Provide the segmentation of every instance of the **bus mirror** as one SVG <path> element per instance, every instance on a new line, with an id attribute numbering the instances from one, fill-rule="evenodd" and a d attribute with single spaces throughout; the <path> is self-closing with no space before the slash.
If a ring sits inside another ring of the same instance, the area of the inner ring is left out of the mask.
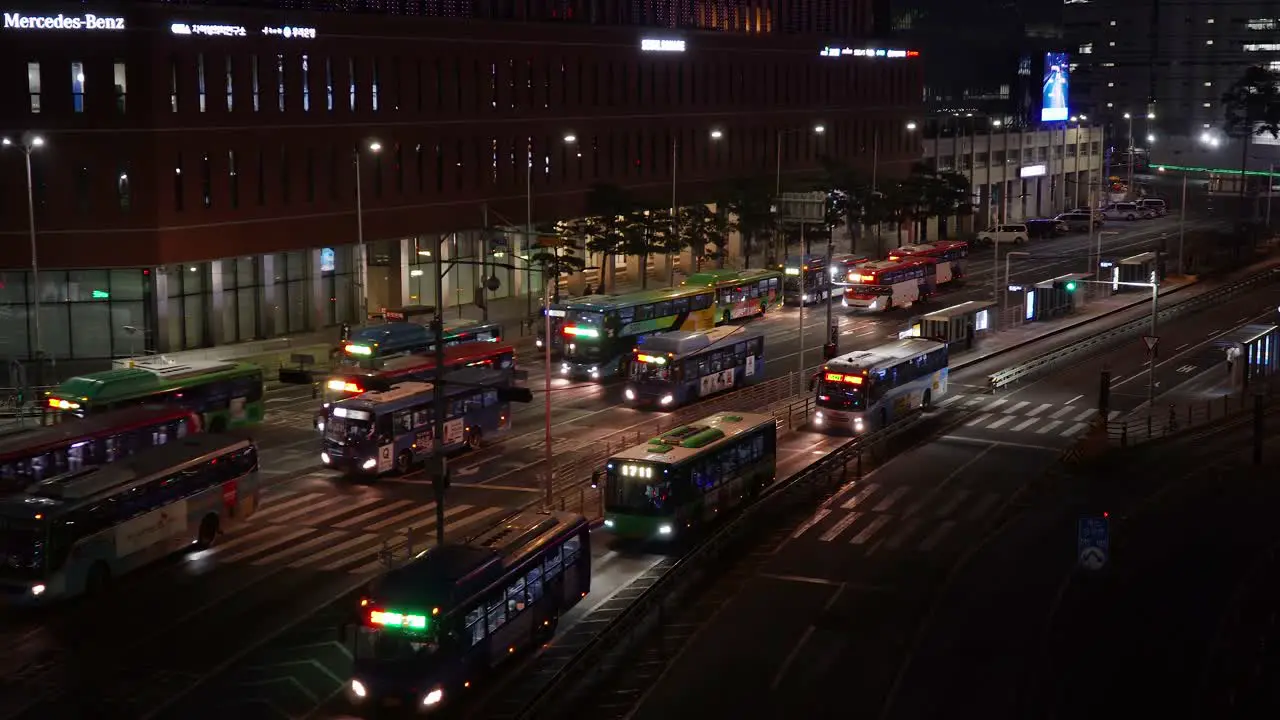
<path id="1" fill-rule="evenodd" d="M 281 383 L 288 384 L 295 384 L 299 385 L 312 384 L 313 380 L 311 371 L 295 368 L 285 368 L 281 367 L 278 373 L 278 379 Z"/>
<path id="2" fill-rule="evenodd" d="M 602 475 L 601 471 L 597 469 L 593 471 L 591 482 L 591 489 L 597 489 L 599 488 Z"/>

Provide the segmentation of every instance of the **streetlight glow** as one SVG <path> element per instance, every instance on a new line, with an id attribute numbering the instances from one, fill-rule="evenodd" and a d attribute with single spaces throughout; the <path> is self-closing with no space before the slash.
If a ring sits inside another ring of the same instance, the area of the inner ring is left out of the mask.
<path id="1" fill-rule="evenodd" d="M 44 140 L 42 136 L 36 136 L 31 139 L 31 145 L 34 147 L 40 147 L 44 145 Z"/>
<path id="2" fill-rule="evenodd" d="M 908 122 L 906 125 L 906 129 L 909 131 L 913 131 L 917 129 L 917 124 L 914 122 Z"/>
<path id="3" fill-rule="evenodd" d="M 723 133 L 720 129 L 715 129 L 710 132 L 710 138 L 717 140 L 723 138 Z"/>
<path id="4" fill-rule="evenodd" d="M 995 127 L 1001 127 L 1003 123 L 1000 119 L 993 119 L 991 124 Z"/>
<path id="5" fill-rule="evenodd" d="M 1146 117 L 1150 120 L 1151 119 L 1155 119 L 1156 115 L 1153 113 L 1149 112 Z"/>
<path id="6" fill-rule="evenodd" d="M 1155 142 L 1155 138 L 1154 134 L 1148 134 L 1147 137 L 1147 142 L 1151 143 Z"/>
<path id="7" fill-rule="evenodd" d="M 1130 117 L 1132 117 L 1130 113 L 1127 112 L 1123 114 L 1123 118 L 1127 120 L 1132 118 Z"/>
<path id="8" fill-rule="evenodd" d="M 373 141 L 368 145 L 369 149 L 373 152 L 379 152 L 382 148 L 381 143 L 377 141 Z"/>
<path id="9" fill-rule="evenodd" d="M 825 125 L 819 124 L 814 127 L 814 133 L 821 134 L 825 132 Z"/>
<path id="10" fill-rule="evenodd" d="M 568 144 L 576 143 L 577 137 L 573 134 L 567 134 L 563 137 L 563 141 Z"/>
<path id="11" fill-rule="evenodd" d="M 0 138 L 0 145 L 7 147 L 13 144 L 11 140 L 7 137 L 3 137 L 5 138 Z"/>

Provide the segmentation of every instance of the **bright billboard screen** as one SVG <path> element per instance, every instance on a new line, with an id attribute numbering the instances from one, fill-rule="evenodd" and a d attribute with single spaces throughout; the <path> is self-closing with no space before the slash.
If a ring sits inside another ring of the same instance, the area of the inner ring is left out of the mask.
<path id="1" fill-rule="evenodd" d="M 1066 121 L 1069 116 L 1068 102 L 1069 92 L 1069 76 L 1068 57 L 1066 53 L 1052 52 L 1046 54 L 1044 68 L 1042 92 L 1041 121 L 1046 122 Z"/>

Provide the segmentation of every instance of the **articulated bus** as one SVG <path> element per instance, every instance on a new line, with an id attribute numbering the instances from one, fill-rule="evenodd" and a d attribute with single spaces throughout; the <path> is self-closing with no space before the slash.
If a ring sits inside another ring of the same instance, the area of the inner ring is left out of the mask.
<path id="1" fill-rule="evenodd" d="M 716 293 L 714 316 L 719 324 L 726 324 L 733 320 L 763 315 L 782 304 L 782 294 L 783 273 L 767 269 L 743 270 L 722 269 L 703 271 L 690 276 L 680 284 L 685 288 L 706 287 L 714 288 Z"/>
<path id="2" fill-rule="evenodd" d="M 353 671 L 346 689 L 349 703 L 375 717 L 380 710 L 429 712 L 441 709 L 483 680 L 495 668 L 554 637 L 559 619 L 590 592 L 591 560 L 589 524 L 583 516 L 561 512 L 523 512 L 466 542 L 449 542 L 427 550 L 375 581 L 358 603 L 359 623 L 347 636 L 352 643 Z"/>
<path id="3" fill-rule="evenodd" d="M 762 381 L 765 375 L 764 338 L 762 334 L 731 326 L 706 331 L 666 333 L 649 338 L 642 346 L 635 349 L 627 371 L 628 380 L 624 393 L 627 402 L 634 406 L 650 406 L 672 408 L 722 392 L 741 388 Z"/>
<path id="4" fill-rule="evenodd" d="M 174 406 L 137 406 L 109 412 L 96 414 L 86 418 L 71 418 L 55 425 L 0 439 L 0 492 L 16 492 L 36 482 L 68 472 L 75 472 L 87 466 L 108 464 L 142 451 L 201 431 L 200 418 L 191 410 Z"/>
<path id="5" fill-rule="evenodd" d="M 948 351 L 945 343 L 919 338 L 906 338 L 867 350 L 851 352 L 828 361 L 815 379 L 817 409 L 813 423 L 820 429 L 860 433 L 883 428 L 913 411 L 931 406 L 946 394 L 948 381 Z"/>
<path id="6" fill-rule="evenodd" d="M 325 412 L 331 404 L 373 390 L 387 390 L 396 383 L 410 381 L 430 382 L 437 374 L 435 353 L 414 354 L 388 359 L 376 370 L 347 367 L 329 374 L 322 385 L 322 406 L 316 416 L 316 428 L 322 432 Z M 515 370 L 515 352 L 512 346 L 499 343 L 479 342 L 452 346 L 445 349 L 445 372 L 470 367 L 484 367 L 511 373 Z"/>
<path id="7" fill-rule="evenodd" d="M 373 391 L 334 403 L 326 411 L 320 459 L 324 466 L 356 474 L 375 477 L 394 471 L 403 474 L 431 455 L 434 430 L 434 384 L 405 381 L 385 391 Z M 484 436 L 504 433 L 511 428 L 510 404 L 498 398 L 498 388 L 507 386 L 511 379 L 507 373 L 483 368 L 468 368 L 448 373 L 444 379 L 447 406 L 442 447 L 445 453 L 465 447 L 479 448 Z"/>
<path id="8" fill-rule="evenodd" d="M 590 296 L 563 303 L 566 315 L 563 323 L 564 346 L 560 371 L 563 376 L 596 380 L 616 376 L 634 348 L 642 344 L 648 336 L 668 331 L 710 329 L 717 324 L 715 299 L 716 291 L 710 287 L 684 287 L 642 291 L 623 295 Z"/>
<path id="9" fill-rule="evenodd" d="M 908 258 L 896 261 L 888 260 L 865 263 L 849 273 L 848 278 L 850 285 L 845 288 L 842 306 L 862 311 L 881 312 L 896 308 L 910 307 L 914 303 L 929 296 L 935 291 L 939 266 L 936 260 L 929 258 Z M 949 266 L 946 274 L 949 279 Z"/>
<path id="10" fill-rule="evenodd" d="M 63 416 L 81 417 L 143 404 L 173 404 L 201 414 L 203 427 L 212 432 L 220 432 L 229 428 L 261 422 L 265 412 L 262 369 L 255 365 L 234 362 L 202 361 L 171 363 L 161 357 L 134 362 L 132 367 L 114 369 L 70 378 L 48 393 L 48 407 Z"/>
<path id="11" fill-rule="evenodd" d="M 24 491 L 0 498 L 0 555 L 8 559 L 0 567 L 0 601 L 16 604 L 39 604 L 78 594 L 102 595 L 119 576 L 184 549 L 207 549 L 222 531 L 250 517 L 259 505 L 258 450 L 251 440 L 223 435 L 199 434 L 165 444 L 104 467 L 86 468 L 38 482 Z"/>
<path id="12" fill-rule="evenodd" d="M 755 499 L 776 478 L 776 420 L 768 414 L 720 412 L 688 425 L 681 426 L 610 458 L 605 469 L 604 502 L 604 526 L 622 540 L 669 540 Z"/>
<path id="13" fill-rule="evenodd" d="M 867 256 L 858 254 L 841 254 L 833 256 L 829 262 L 832 285 L 842 285 L 847 282 L 850 272 L 871 260 Z"/>
<path id="14" fill-rule="evenodd" d="M 832 291 L 832 281 L 827 257 L 816 255 L 790 256 L 786 258 L 782 267 L 785 277 L 783 294 L 786 303 L 806 304 L 828 300 Z"/>
<path id="15" fill-rule="evenodd" d="M 904 245 L 889 253 L 888 260 L 897 261 L 911 257 L 926 257 L 938 260 L 940 264 L 950 264 L 952 279 L 964 278 L 965 259 L 968 254 L 968 243 L 963 241 L 938 241 L 933 243 Z"/>
<path id="16" fill-rule="evenodd" d="M 365 327 L 354 331 L 343 346 L 344 364 L 377 369 L 386 359 L 407 354 L 433 351 L 435 347 L 434 333 L 431 327 L 406 320 L 400 320 Z M 485 323 L 476 320 L 460 319 L 444 323 L 444 334 L 446 347 L 472 342 L 500 342 L 503 336 L 501 324 Z"/>

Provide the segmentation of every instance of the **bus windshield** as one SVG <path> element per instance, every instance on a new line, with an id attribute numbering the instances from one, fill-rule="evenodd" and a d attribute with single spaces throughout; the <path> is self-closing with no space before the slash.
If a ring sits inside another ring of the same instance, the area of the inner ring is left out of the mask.
<path id="1" fill-rule="evenodd" d="M 432 638 L 404 636 L 384 630 L 361 628 L 354 654 L 355 659 L 382 662 L 412 662 L 419 663 L 429 660 L 439 651 L 439 644 Z"/>
<path id="2" fill-rule="evenodd" d="M 858 410 L 865 409 L 865 393 L 862 386 L 822 379 L 819 383 L 818 390 L 818 398 L 820 406 L 836 409 L 849 409 Z"/>
<path id="3" fill-rule="evenodd" d="M 0 577 L 23 580 L 39 578 L 43 572 L 43 557 L 46 544 L 46 528 L 41 522 L 9 518 L 0 518 Z"/>
<path id="4" fill-rule="evenodd" d="M 372 436 L 373 432 L 372 420 L 364 418 L 344 417 L 332 416 L 326 422 L 324 431 L 326 439 L 342 445 L 357 443 Z"/>
<path id="5" fill-rule="evenodd" d="M 654 515 L 669 514 L 674 507 L 671 481 L 663 479 L 653 479 L 618 476 L 615 471 L 611 471 L 613 481 L 606 486 L 611 491 L 606 499 L 607 510 L 646 515 Z"/>
<path id="6" fill-rule="evenodd" d="M 596 326 L 600 326 L 603 322 L 603 313 L 594 311 L 574 310 L 567 310 L 567 321 L 572 324 L 582 324 Z"/>
<path id="7" fill-rule="evenodd" d="M 670 364 L 661 364 L 649 362 L 637 361 L 631 362 L 630 375 L 631 379 L 638 382 L 669 382 L 672 378 L 672 368 Z"/>

